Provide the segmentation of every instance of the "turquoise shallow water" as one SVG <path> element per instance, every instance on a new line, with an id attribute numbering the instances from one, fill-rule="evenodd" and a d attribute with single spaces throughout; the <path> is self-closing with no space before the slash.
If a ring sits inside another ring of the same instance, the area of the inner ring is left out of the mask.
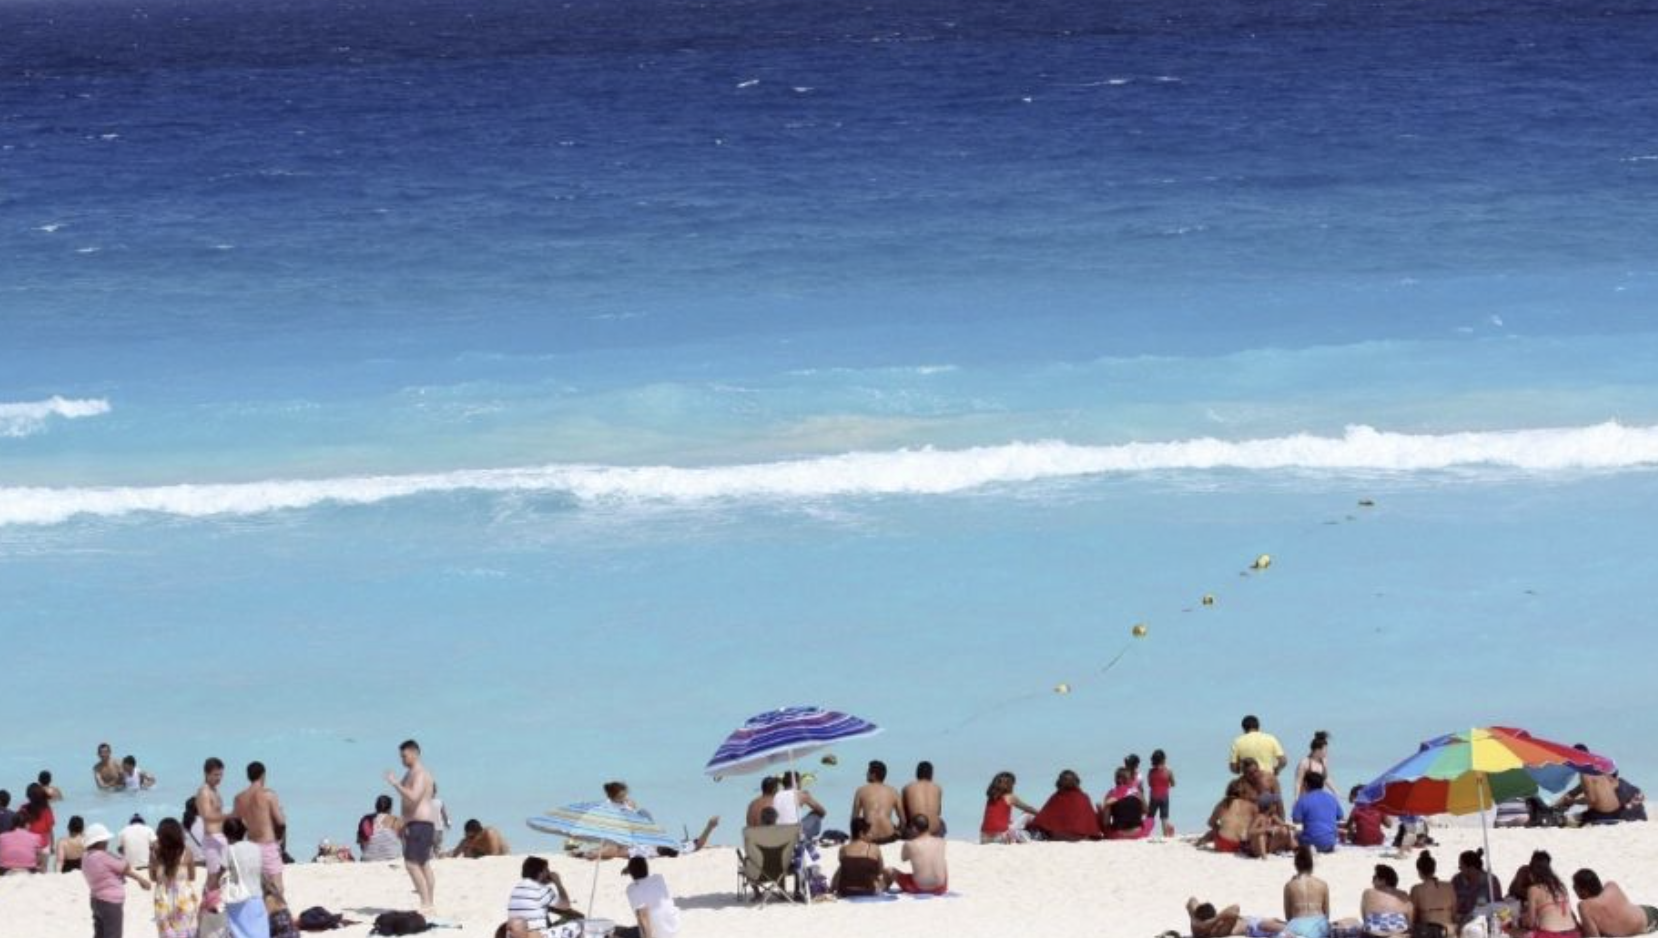
<path id="1" fill-rule="evenodd" d="M 1658 436 L 1655 20 L 1636 4 L 1210 5 L 1189 10 L 926 2 L 848 10 L 788 2 L 568 4 L 555 11 L 512 3 L 288 6 L 173 0 L 143 11 L 0 2 L 0 455 L 0 634 L 6 639 L 0 781 L 15 792 L 43 766 L 68 783 L 68 810 L 107 822 L 177 809 L 205 755 L 269 763 L 301 844 L 348 835 L 406 735 L 423 739 L 455 814 L 503 825 L 621 777 L 671 826 L 740 811 L 744 781 L 709 782 L 697 771 L 728 729 L 769 706 L 812 701 L 856 711 L 888 729 L 817 771 L 837 825 L 864 757 L 938 763 L 956 831 L 971 830 L 990 774 L 1013 768 L 1032 799 L 1067 765 L 1098 791 L 1121 755 L 1164 747 L 1182 776 L 1176 819 L 1191 827 L 1208 809 L 1238 717 L 1253 710 L 1296 751 L 1315 728 L 1334 731 L 1337 782 L 1359 782 L 1428 737 L 1473 723 L 1509 722 L 1606 750 L 1639 781 L 1653 777 L 1643 727 Z M 84 767 L 101 739 L 141 756 L 163 786 L 134 800 L 87 798 Z M 1239 575 L 1262 552 L 1276 559 L 1266 574 Z"/>

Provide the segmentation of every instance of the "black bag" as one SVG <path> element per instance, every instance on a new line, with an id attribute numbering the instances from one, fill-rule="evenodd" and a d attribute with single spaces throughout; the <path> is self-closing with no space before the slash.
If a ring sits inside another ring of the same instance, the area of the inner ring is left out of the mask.
<path id="1" fill-rule="evenodd" d="M 424 917 L 414 912 L 393 911 L 382 913 L 377 917 L 371 935 L 396 936 L 418 934 L 427 931 L 429 927 Z"/>
<path id="2" fill-rule="evenodd" d="M 340 928 L 344 916 L 332 913 L 321 907 L 311 907 L 302 912 L 297 921 L 298 928 L 302 931 L 325 931 Z"/>

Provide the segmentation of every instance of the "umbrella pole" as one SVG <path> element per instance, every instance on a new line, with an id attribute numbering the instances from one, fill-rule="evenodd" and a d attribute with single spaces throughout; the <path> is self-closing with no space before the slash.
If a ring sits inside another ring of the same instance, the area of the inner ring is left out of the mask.
<path id="1" fill-rule="evenodd" d="M 1488 800 L 1493 802 L 1490 806 L 1494 808 L 1494 796 L 1490 791 L 1488 776 L 1481 774 L 1480 779 L 1480 797 L 1482 828 L 1482 839 L 1485 851 L 1486 861 L 1486 884 L 1488 893 L 1493 893 L 1488 897 L 1492 903 L 1496 902 L 1499 897 L 1494 894 L 1495 890 L 1491 885 L 1491 876 L 1495 866 L 1489 838 L 1489 827 L 1486 809 Z"/>
<path id="2" fill-rule="evenodd" d="M 594 914 L 596 899 L 596 892 L 599 879 L 599 871 L 603 862 L 603 852 L 605 844 L 601 841 L 598 845 L 599 852 L 595 855 L 594 864 L 594 872 L 590 889 L 590 898 L 589 905 L 586 915 L 591 918 Z"/>
<path id="3" fill-rule="evenodd" d="M 800 853 L 800 863 L 796 873 L 798 882 L 805 898 L 806 904 L 810 905 L 812 899 L 810 875 L 807 871 L 806 862 L 809 857 L 809 850 L 802 849 Z M 796 786 L 797 810 L 798 814 L 798 800 L 804 788 L 804 779 L 798 768 L 798 758 L 795 751 L 790 750 L 790 763 L 795 774 Z M 802 825 L 802 838 L 804 838 L 804 829 Z"/>

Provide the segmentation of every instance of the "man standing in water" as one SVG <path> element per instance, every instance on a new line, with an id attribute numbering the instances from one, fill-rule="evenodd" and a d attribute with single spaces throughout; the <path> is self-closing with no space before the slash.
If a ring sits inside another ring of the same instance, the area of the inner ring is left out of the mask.
<path id="1" fill-rule="evenodd" d="M 250 785 L 234 798 L 232 814 L 246 826 L 246 840 L 258 846 L 261 854 L 261 872 L 279 898 L 284 895 L 282 850 L 279 831 L 286 826 L 285 816 L 276 793 L 265 786 L 266 769 L 262 763 L 255 761 L 246 767 Z"/>
<path id="2" fill-rule="evenodd" d="M 106 742 L 99 745 L 97 749 L 98 761 L 92 769 L 96 787 L 102 791 L 120 791 L 125 789 L 125 780 L 121 765 L 113 758 L 112 747 Z"/>
<path id="3" fill-rule="evenodd" d="M 212 892 L 219 887 L 225 851 L 229 848 L 223 830 L 224 822 L 227 816 L 224 812 L 222 798 L 218 789 L 224 777 L 224 764 L 217 757 L 209 757 L 204 764 L 204 781 L 197 791 L 195 798 L 198 815 L 202 821 L 204 828 L 202 851 L 207 873 L 205 891 Z"/>
<path id="4" fill-rule="evenodd" d="M 406 772 L 400 782 L 392 772 L 386 773 L 385 779 L 399 794 L 402 804 L 405 865 L 419 895 L 422 914 L 430 916 L 434 910 L 435 876 L 430 864 L 435 842 L 434 779 L 421 763 L 421 751 L 417 741 L 410 739 L 400 745 L 400 757 Z"/>

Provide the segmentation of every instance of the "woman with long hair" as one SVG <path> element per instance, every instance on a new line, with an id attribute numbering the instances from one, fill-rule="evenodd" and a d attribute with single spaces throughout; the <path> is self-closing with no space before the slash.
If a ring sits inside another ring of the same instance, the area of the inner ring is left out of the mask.
<path id="1" fill-rule="evenodd" d="M 1034 817 L 1037 810 L 1019 799 L 1015 793 L 1016 777 L 1012 772 L 1003 771 L 996 774 L 987 788 L 987 800 L 981 824 L 981 843 L 1020 843 L 1027 839 L 1023 831 L 1014 826 L 1012 813 L 1016 809 Z"/>
<path id="2" fill-rule="evenodd" d="M 186 845 L 183 825 L 175 818 L 167 818 L 158 825 L 150 863 L 150 871 L 153 878 L 154 918 L 159 938 L 197 938 L 199 906 L 194 884 L 195 862 Z"/>
<path id="3" fill-rule="evenodd" d="M 1328 747 L 1331 737 L 1326 730 L 1317 730 L 1309 745 L 1309 752 L 1298 764 L 1296 771 L 1296 797 L 1306 794 L 1305 779 L 1309 773 L 1316 772 L 1324 778 L 1326 787 L 1333 793 L 1337 792 L 1329 770 L 1328 757 Z"/>
<path id="4" fill-rule="evenodd" d="M 1532 938 L 1580 938 L 1581 934 L 1571 908 L 1569 891 L 1552 869 L 1552 857 L 1545 851 L 1535 851 L 1526 867 L 1528 882 L 1521 921 L 1524 927 L 1530 929 Z"/>

